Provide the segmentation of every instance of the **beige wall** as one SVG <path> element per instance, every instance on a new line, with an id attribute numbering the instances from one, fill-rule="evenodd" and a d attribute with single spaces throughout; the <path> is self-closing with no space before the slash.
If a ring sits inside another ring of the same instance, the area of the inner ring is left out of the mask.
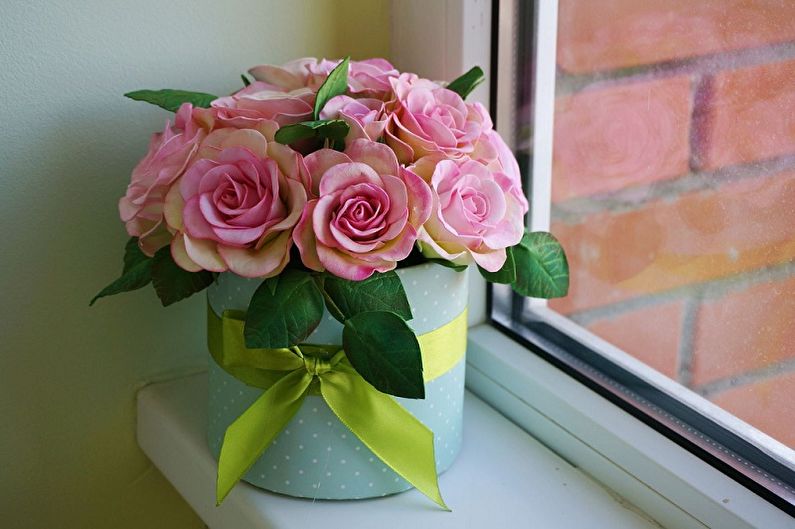
<path id="1" fill-rule="evenodd" d="M 106 300 L 89 310 L 88 299 L 119 271 L 125 234 L 116 214 L 116 202 L 125 187 L 130 169 L 145 150 L 149 134 L 163 125 L 166 112 L 121 98 L 123 92 L 140 88 L 176 87 L 223 93 L 239 86 L 239 74 L 249 66 L 264 62 L 278 63 L 303 55 L 386 55 L 389 42 L 389 21 L 386 0 L 316 1 L 237 0 L 233 1 L 89 0 L 78 2 L 4 0 L 0 6 L 0 286 L 2 294 L 0 384 L 0 526 L 11 528 L 189 528 L 203 525 L 138 449 L 135 441 L 134 394 L 146 382 L 200 369 L 205 363 L 201 296 L 163 310 L 150 289 Z"/>

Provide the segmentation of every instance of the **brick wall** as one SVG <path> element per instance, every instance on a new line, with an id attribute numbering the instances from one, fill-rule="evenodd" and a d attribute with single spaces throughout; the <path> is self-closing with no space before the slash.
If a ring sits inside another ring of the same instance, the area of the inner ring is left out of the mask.
<path id="1" fill-rule="evenodd" d="M 776 0 L 599 0 L 560 0 L 558 91 L 555 119 L 552 231 L 559 237 L 569 253 L 573 275 L 570 296 L 550 304 L 618 346 L 711 399 L 790 446 L 795 446 L 795 329 L 795 22 L 795 3 Z"/>

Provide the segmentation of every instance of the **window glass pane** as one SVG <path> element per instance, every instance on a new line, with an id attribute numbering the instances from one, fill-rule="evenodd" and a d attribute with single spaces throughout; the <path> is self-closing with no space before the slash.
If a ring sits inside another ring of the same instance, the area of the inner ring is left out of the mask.
<path id="1" fill-rule="evenodd" d="M 558 37 L 551 229 L 568 251 L 572 274 L 570 295 L 548 305 L 663 374 L 689 388 L 781 443 L 771 443 L 780 454 L 792 460 L 795 442 L 795 270 L 795 2 L 783 0 L 560 0 Z M 516 147 L 529 152 L 530 116 L 519 112 Z M 530 101 L 519 98 L 518 109 L 527 108 Z"/>

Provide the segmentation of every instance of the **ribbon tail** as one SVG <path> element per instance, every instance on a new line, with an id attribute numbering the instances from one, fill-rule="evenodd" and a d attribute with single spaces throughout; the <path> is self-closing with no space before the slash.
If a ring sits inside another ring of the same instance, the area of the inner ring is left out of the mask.
<path id="1" fill-rule="evenodd" d="M 424 425 L 389 396 L 376 390 L 351 369 L 339 368 L 320 375 L 321 394 L 336 416 L 376 455 L 393 470 L 439 506 L 449 511 L 441 495 L 438 484 L 434 453 L 433 432 Z"/>
<path id="2" fill-rule="evenodd" d="M 216 500 L 218 506 L 241 478 L 246 473 L 299 409 L 310 385 L 313 377 L 302 367 L 283 377 L 266 391 L 228 427 L 225 433 L 219 459 L 216 490 Z"/>

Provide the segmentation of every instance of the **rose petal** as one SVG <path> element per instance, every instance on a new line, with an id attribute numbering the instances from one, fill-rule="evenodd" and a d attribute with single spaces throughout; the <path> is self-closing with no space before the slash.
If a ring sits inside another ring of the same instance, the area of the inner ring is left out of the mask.
<path id="1" fill-rule="evenodd" d="M 375 272 L 386 272 L 396 268 L 396 262 L 384 261 L 365 261 L 328 247 L 321 244 L 317 246 L 317 250 L 319 258 L 322 263 L 329 272 L 339 277 L 355 281 L 360 281 L 369 277 Z"/>
<path id="2" fill-rule="evenodd" d="M 336 191 L 341 191 L 352 185 L 363 183 L 371 183 L 380 186 L 382 182 L 379 174 L 368 165 L 358 162 L 351 162 L 336 165 L 325 171 L 320 182 L 320 196 L 324 197 Z"/>
<path id="3" fill-rule="evenodd" d="M 319 199 L 314 201 L 313 213 L 311 221 L 313 230 L 316 238 L 323 244 L 330 246 L 335 246 L 336 242 L 333 235 L 330 230 L 330 224 L 338 199 L 339 192 L 331 195 L 326 195 Z"/>
<path id="4" fill-rule="evenodd" d="M 400 163 L 405 164 L 410 163 L 415 160 L 415 154 L 413 148 L 408 144 L 399 138 L 390 128 L 390 123 L 397 123 L 396 119 L 393 115 L 387 123 L 385 134 L 386 143 L 395 153 Z M 392 125 L 396 127 L 398 125 Z"/>
<path id="5" fill-rule="evenodd" d="M 321 149 L 310 154 L 304 158 L 305 165 L 311 178 L 311 187 L 307 190 L 311 190 L 312 196 L 315 197 L 319 196 L 319 188 L 321 179 L 324 173 L 330 168 L 338 164 L 347 163 L 351 161 L 347 155 L 332 149 Z"/>
<path id="6" fill-rule="evenodd" d="M 467 265 L 473 261 L 470 255 L 465 249 L 458 252 L 450 252 L 446 250 L 430 237 L 421 235 L 417 243 L 423 256 L 433 259 L 435 258 L 447 260 L 458 265 Z"/>
<path id="7" fill-rule="evenodd" d="M 336 243 L 334 246 L 345 250 L 351 253 L 360 254 L 364 254 L 382 246 L 383 246 L 383 242 L 377 240 L 369 242 L 358 242 L 351 239 L 348 234 L 347 234 L 333 223 L 330 226 L 330 230 Z"/>
<path id="8" fill-rule="evenodd" d="M 250 278 L 271 277 L 279 274 L 285 267 L 289 261 L 289 250 L 292 244 L 291 232 L 283 231 L 259 249 L 235 248 L 224 246 L 218 246 L 219 253 L 231 271 L 241 276 Z"/>
<path id="9" fill-rule="evenodd" d="M 216 242 L 207 240 L 193 238 L 185 234 L 184 237 L 184 243 L 185 251 L 192 261 L 193 261 L 205 270 L 216 272 L 222 272 L 228 269 L 219 252 L 219 248 Z"/>
<path id="10" fill-rule="evenodd" d="M 248 72 L 254 79 L 278 86 L 286 90 L 291 90 L 303 87 L 303 79 L 297 75 L 277 66 L 267 65 L 261 65 L 249 69 Z"/>
<path id="11" fill-rule="evenodd" d="M 387 216 L 387 223 L 391 224 L 398 221 L 398 219 L 408 219 L 409 197 L 405 182 L 398 177 L 387 175 L 382 175 L 383 186 L 389 198 L 389 210 Z"/>
<path id="12" fill-rule="evenodd" d="M 395 235 L 384 245 L 376 252 L 377 257 L 383 260 L 396 262 L 405 259 L 412 251 L 417 238 L 417 234 L 414 228 L 408 224 L 404 224 L 402 232 Z"/>
<path id="13" fill-rule="evenodd" d="M 433 204 L 431 187 L 425 181 L 409 169 L 401 169 L 401 177 L 407 188 L 410 199 L 409 208 L 409 215 L 408 222 L 417 229 L 429 218 L 431 213 Z"/>
<path id="14" fill-rule="evenodd" d="M 489 272 L 496 272 L 500 270 L 504 264 L 507 257 L 506 250 L 503 248 L 482 252 L 477 251 L 471 252 L 471 256 L 478 265 Z"/>
<path id="15" fill-rule="evenodd" d="M 300 218 L 307 200 L 306 192 L 302 184 L 293 180 L 286 180 L 285 183 L 288 188 L 287 199 L 287 204 L 288 210 L 287 214 L 282 221 L 270 227 L 268 231 L 279 230 L 285 230 L 293 226 L 298 222 Z"/>
<path id="16" fill-rule="evenodd" d="M 263 134 L 255 130 L 247 129 L 233 129 L 226 128 L 216 130 L 209 134 L 202 143 L 196 156 L 203 159 L 215 159 L 226 147 L 243 147 L 247 149 L 257 156 L 263 158 L 267 156 L 267 147 L 268 143 Z"/>
<path id="17" fill-rule="evenodd" d="M 346 148 L 345 152 L 353 161 L 365 163 L 371 167 L 380 175 L 399 175 L 399 164 L 394 151 L 384 144 L 366 140 L 355 140 Z"/>
<path id="18" fill-rule="evenodd" d="M 299 250 L 303 264 L 312 270 L 323 271 L 324 268 L 318 257 L 316 248 L 317 243 L 312 226 L 312 220 L 314 209 L 317 203 L 317 199 L 308 202 L 293 232 L 293 239 Z"/>
<path id="19" fill-rule="evenodd" d="M 164 207 L 163 211 L 165 220 L 169 227 L 177 231 L 184 231 L 183 226 L 183 216 L 184 200 L 180 191 L 180 187 L 179 183 L 175 183 L 169 190 L 165 198 Z"/>
<path id="20" fill-rule="evenodd" d="M 311 190 L 311 180 L 303 159 L 300 154 L 294 151 L 290 147 L 272 141 L 268 146 L 268 156 L 276 162 L 281 173 L 290 179 L 303 183 L 307 190 Z"/>
<path id="21" fill-rule="evenodd" d="M 450 128 L 436 119 L 427 116 L 419 115 L 414 116 L 422 131 L 424 137 L 422 138 L 433 142 L 437 146 L 441 148 L 454 148 L 459 144 L 458 139 Z"/>
<path id="22" fill-rule="evenodd" d="M 202 270 L 202 267 L 192 260 L 186 251 L 184 236 L 183 234 L 178 233 L 172 240 L 170 249 L 172 258 L 179 267 L 189 272 L 197 272 Z"/>
<path id="23" fill-rule="evenodd" d="M 183 212 L 183 222 L 187 233 L 192 237 L 196 238 L 214 240 L 216 237 L 211 225 L 206 221 L 200 209 L 198 196 L 195 196 L 186 202 Z"/>
<path id="24" fill-rule="evenodd" d="M 199 192 L 199 188 L 203 176 L 214 168 L 219 165 L 216 161 L 205 159 L 200 159 L 190 166 L 180 180 L 178 186 L 183 198 L 187 199 L 193 196 Z"/>
<path id="25" fill-rule="evenodd" d="M 155 222 L 145 231 L 139 237 L 138 244 L 143 253 L 149 256 L 153 256 L 158 250 L 170 244 L 173 236 L 167 229 L 161 218 Z"/>

